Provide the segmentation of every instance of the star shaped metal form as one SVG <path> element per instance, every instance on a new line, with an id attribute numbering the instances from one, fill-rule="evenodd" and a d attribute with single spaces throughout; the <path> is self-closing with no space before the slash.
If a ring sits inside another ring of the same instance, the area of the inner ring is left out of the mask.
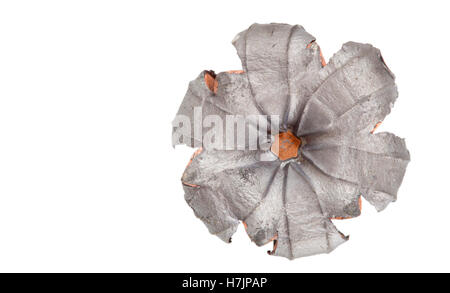
<path id="1" fill-rule="evenodd" d="M 293 258 L 329 252 L 348 239 L 336 229 L 331 220 L 357 217 L 361 212 L 361 195 L 379 211 L 396 199 L 410 156 L 403 139 L 386 132 L 374 133 L 375 128 L 389 113 L 398 95 L 394 76 L 384 62 L 379 50 L 368 44 L 348 42 L 326 64 L 314 37 L 298 25 L 276 24 L 255 24 L 236 36 L 233 43 L 242 62 L 243 70 L 216 73 L 206 70 L 191 82 L 177 115 L 185 115 L 193 125 L 197 123 L 194 108 L 200 107 L 202 116 L 211 115 L 222 117 L 232 114 L 239 115 L 251 127 L 254 115 L 272 115 L 280 117 L 279 131 L 275 133 L 268 131 L 268 140 L 251 150 L 246 143 L 240 150 L 217 146 L 205 146 L 204 137 L 180 131 L 180 127 L 174 123 L 173 134 L 179 138 L 174 143 L 199 148 L 182 176 L 185 198 L 197 217 L 203 221 L 211 233 L 228 243 L 242 221 L 251 240 L 259 246 L 274 241 L 274 248 L 268 254 Z M 200 128 L 207 128 L 200 122 Z"/>

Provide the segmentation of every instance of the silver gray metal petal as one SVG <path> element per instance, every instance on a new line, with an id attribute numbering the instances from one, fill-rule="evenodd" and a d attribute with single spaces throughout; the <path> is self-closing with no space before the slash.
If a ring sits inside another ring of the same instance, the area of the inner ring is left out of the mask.
<path id="1" fill-rule="evenodd" d="M 396 200 L 397 196 L 397 192 L 401 184 L 408 164 L 410 160 L 410 156 L 403 139 L 399 138 L 392 134 L 388 133 L 382 133 L 374 134 L 369 133 L 351 137 L 342 138 L 335 137 L 322 140 L 322 144 L 317 144 L 305 146 L 302 150 L 302 155 L 312 164 L 318 168 L 324 173 L 334 178 L 355 184 L 359 189 L 361 194 L 380 211 L 386 207 L 388 203 Z"/>
<path id="2" fill-rule="evenodd" d="M 231 242 L 231 237 L 235 232 L 239 223 L 227 204 L 226 200 L 222 198 L 220 194 L 209 188 L 205 187 L 202 188 L 193 186 L 184 185 L 183 187 L 185 192 L 185 200 L 192 209 L 197 217 L 202 220 L 207 227 L 210 233 L 215 235 L 226 242 Z"/>
<path id="3" fill-rule="evenodd" d="M 360 199 L 361 191 L 357 184 L 352 183 L 329 175 L 323 172 L 323 171 L 307 160 L 302 160 L 302 162 L 297 162 L 291 163 L 293 168 L 299 170 L 304 173 L 306 178 L 309 178 L 309 183 L 320 203 L 324 214 L 328 218 L 335 218 L 340 219 L 351 218 L 359 216 L 361 212 Z"/>
<path id="4" fill-rule="evenodd" d="M 285 181 L 282 196 L 283 208 L 281 211 L 282 216 L 278 225 L 278 229 L 277 246 L 273 254 L 279 256 L 283 256 L 290 259 L 322 253 L 328 253 L 347 240 L 345 236 L 337 230 L 329 218 L 327 218 L 323 210 L 321 203 L 310 182 L 310 178 L 298 168 L 295 168 L 293 164 L 287 165 L 284 170 L 285 176 Z"/>
<path id="5" fill-rule="evenodd" d="M 279 115 L 284 124 L 294 123 L 307 97 L 307 93 L 302 86 L 301 81 L 308 79 L 308 73 L 314 73 L 321 68 L 320 50 L 316 44 L 312 45 L 315 38 L 304 30 L 302 26 L 297 25 L 293 26 L 285 24 L 254 24 L 248 29 L 238 34 L 233 41 L 242 62 L 243 69 L 251 87 L 252 94 L 261 111 L 269 115 Z"/>
<path id="6" fill-rule="evenodd" d="M 251 132 L 256 136 L 261 138 L 261 146 L 266 145 L 270 142 L 270 136 L 265 132 L 261 132 L 257 127 L 260 118 L 267 123 L 267 129 L 270 129 L 270 125 L 267 121 L 267 118 L 261 118 L 262 112 L 256 105 L 250 91 L 250 87 L 246 76 L 242 74 L 223 72 L 214 77 L 218 85 L 217 92 L 212 91 L 205 82 L 205 75 L 214 73 L 206 71 L 203 71 L 197 78 L 189 83 L 189 87 L 177 114 L 173 122 L 173 145 L 183 144 L 193 147 L 202 147 L 206 149 L 232 150 L 239 149 L 245 150 L 251 148 L 249 137 Z M 227 141 L 227 132 L 226 123 L 243 124 L 245 129 L 241 137 L 237 137 L 232 141 Z M 220 121 L 212 120 L 211 125 L 206 125 L 205 121 L 209 118 L 216 118 Z M 213 137 L 211 141 L 218 140 L 218 144 L 208 144 L 209 140 L 206 137 Z M 185 127 L 184 123 L 189 123 L 188 127 Z M 233 120 L 226 119 L 231 117 Z"/>
<path id="7" fill-rule="evenodd" d="M 358 131 L 370 132 L 378 122 L 382 121 L 389 112 L 398 95 L 394 80 L 394 76 L 386 66 L 378 49 L 370 45 L 350 42 L 343 45 L 341 50 L 332 57 L 329 64 L 320 71 L 316 82 L 320 84 L 313 93 L 304 110 L 298 122 L 297 133 L 299 137 L 330 132 L 352 134 Z"/>
<path id="8" fill-rule="evenodd" d="M 265 197 L 271 184 L 279 168 L 279 162 L 275 161 L 268 162 L 259 160 L 261 151 L 212 151 L 204 150 L 197 156 L 192 161 L 183 174 L 182 181 L 191 185 L 199 186 L 200 189 L 205 188 L 211 189 L 225 200 L 233 213 L 238 220 L 245 220 L 246 218 Z"/>

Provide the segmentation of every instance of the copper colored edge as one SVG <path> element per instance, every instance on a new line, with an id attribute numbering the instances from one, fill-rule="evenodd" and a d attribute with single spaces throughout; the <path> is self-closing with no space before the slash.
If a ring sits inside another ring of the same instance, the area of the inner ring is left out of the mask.
<path id="1" fill-rule="evenodd" d="M 245 72 L 242 70 L 230 70 L 228 71 L 227 72 L 227 73 L 234 74 L 242 74 Z"/>
<path id="2" fill-rule="evenodd" d="M 217 93 L 218 83 L 215 77 L 215 73 L 212 71 L 206 71 L 204 77 L 205 83 L 206 85 L 212 92 Z"/>
<path id="3" fill-rule="evenodd" d="M 374 127 L 372 131 L 369 133 L 373 134 L 382 123 L 383 122 L 378 122 Z"/>
<path id="4" fill-rule="evenodd" d="M 266 252 L 270 255 L 274 255 L 277 248 L 278 241 L 277 239 L 278 235 L 275 235 L 273 239 L 272 238 L 273 244 L 273 248 L 271 252 L 270 250 Z"/>
<path id="5" fill-rule="evenodd" d="M 322 52 L 322 49 L 321 51 L 320 47 L 319 45 L 319 50 L 321 61 L 322 68 L 323 66 L 324 68 L 327 64 Z M 316 42 L 315 40 L 311 42 L 307 45 L 306 49 L 307 47 L 308 49 L 311 48 L 312 44 Z"/>

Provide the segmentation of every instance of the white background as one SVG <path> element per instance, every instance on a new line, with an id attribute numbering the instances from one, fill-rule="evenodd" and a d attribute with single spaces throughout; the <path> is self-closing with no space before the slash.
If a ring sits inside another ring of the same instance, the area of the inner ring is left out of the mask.
<path id="1" fill-rule="evenodd" d="M 0 271 L 5 272 L 389 272 L 450 271 L 449 230 L 450 214 L 449 172 L 450 82 L 448 53 L 450 49 L 448 30 L 450 23 L 446 1 L 423 1 L 421 5 L 413 1 L 253 1 L 31 1 L 5 1 L 0 3 Z M 271 245 L 259 248 L 250 241 L 241 226 L 229 245 L 210 234 L 184 201 L 180 177 L 193 151 L 186 147 L 171 148 L 171 123 L 183 98 L 189 82 L 206 68 L 217 72 L 242 68 L 231 42 L 234 36 L 254 23 L 280 22 L 301 25 L 316 37 L 327 60 L 347 41 L 368 42 L 381 49 L 386 63 L 396 75 L 400 96 L 392 112 L 379 130 L 392 132 L 406 139 L 412 157 L 397 202 L 378 214 L 367 202 L 363 202 L 363 215 L 356 219 L 336 222 L 337 227 L 351 239 L 331 253 L 291 261 L 266 255 Z"/>

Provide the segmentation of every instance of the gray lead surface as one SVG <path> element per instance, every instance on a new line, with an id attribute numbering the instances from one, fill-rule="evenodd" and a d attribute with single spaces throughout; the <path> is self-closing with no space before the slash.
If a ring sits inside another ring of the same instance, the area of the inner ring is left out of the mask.
<path id="1" fill-rule="evenodd" d="M 301 27 L 282 24 L 256 24 L 238 34 L 233 41 L 243 65 L 244 74 L 222 73 L 217 74 L 218 88 L 215 94 L 204 83 L 204 72 L 191 83 L 178 113 L 193 117 L 193 108 L 200 105 L 204 114 L 212 113 L 218 115 L 241 114 L 250 126 L 254 123 L 245 117 L 253 114 L 280 115 L 283 120 L 282 128 L 293 131 L 302 141 L 298 157 L 284 161 L 277 160 L 261 161 L 270 151 L 266 149 L 234 151 L 205 147 L 200 139 L 185 134 L 179 142 L 194 147 L 203 147 L 202 152 L 194 158 L 183 175 L 186 201 L 214 235 L 229 243 L 240 222 L 244 222 L 249 236 L 259 247 L 275 239 L 277 244 L 273 254 L 291 259 L 321 253 L 328 253 L 348 239 L 336 229 L 330 218 L 353 218 L 360 214 L 359 202 L 361 195 L 380 211 L 396 198 L 410 158 L 404 140 L 390 133 L 371 133 L 374 126 L 388 115 L 398 95 L 394 76 L 385 64 L 378 49 L 368 44 L 346 43 L 330 60 L 326 66 L 322 66 L 319 48 L 314 38 Z"/>

